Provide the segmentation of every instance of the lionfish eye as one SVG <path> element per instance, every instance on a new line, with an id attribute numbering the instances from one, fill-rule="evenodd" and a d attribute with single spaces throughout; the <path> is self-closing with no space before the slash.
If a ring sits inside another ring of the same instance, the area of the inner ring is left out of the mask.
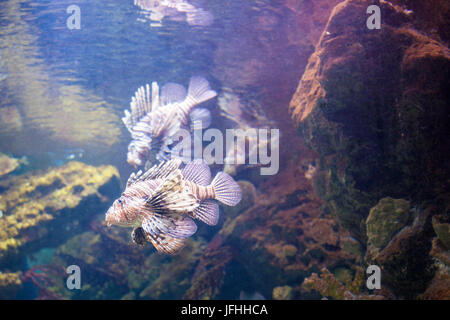
<path id="1" fill-rule="evenodd" d="M 118 203 L 121 204 L 122 204 L 122 200 L 120 199 L 118 199 Z"/>

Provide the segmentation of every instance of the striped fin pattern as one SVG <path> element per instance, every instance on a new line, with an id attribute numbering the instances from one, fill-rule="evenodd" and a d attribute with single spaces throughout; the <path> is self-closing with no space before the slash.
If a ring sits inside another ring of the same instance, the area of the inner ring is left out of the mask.
<path id="1" fill-rule="evenodd" d="M 132 132 L 135 125 L 146 115 L 151 112 L 153 107 L 157 107 L 157 103 L 159 103 L 159 88 L 156 82 L 152 82 L 152 93 L 150 93 L 150 85 L 148 84 L 139 88 L 135 93 L 130 103 L 130 111 L 125 109 L 125 115 L 122 120 L 129 131 Z M 150 96 L 152 96 L 152 101 L 150 101 Z"/>
<path id="2" fill-rule="evenodd" d="M 199 201 L 195 195 L 183 188 L 181 171 L 178 168 L 174 173 L 167 177 L 157 188 L 151 198 L 150 197 L 147 201 L 146 207 L 152 212 L 160 214 L 167 214 L 176 213 L 181 214 L 193 211 L 199 206 Z"/>
<path id="3" fill-rule="evenodd" d="M 158 251 L 159 252 L 167 254 L 175 254 L 181 250 L 186 244 L 187 238 L 175 238 L 170 236 L 166 234 L 160 234 L 154 235 L 146 234 L 147 240 L 151 242 Z"/>
<path id="4" fill-rule="evenodd" d="M 148 214 L 142 223 L 142 227 L 145 232 L 152 235 L 165 234 L 175 238 L 186 238 L 191 236 L 197 231 L 197 227 L 193 220 L 186 216 L 166 215 L 152 214 Z"/>
<path id="5" fill-rule="evenodd" d="M 132 173 L 129 178 L 127 182 L 127 187 L 139 181 L 142 181 L 158 179 L 165 179 L 176 170 L 178 169 L 181 164 L 181 160 L 177 159 L 173 159 L 166 162 L 162 162 L 158 165 L 155 165 L 149 169 L 144 173 L 140 170 L 136 173 Z"/>
<path id="6" fill-rule="evenodd" d="M 185 166 L 182 171 L 183 179 L 193 182 L 196 184 L 204 186 L 208 185 L 211 181 L 211 172 L 209 167 L 205 160 L 201 159 L 196 159 Z"/>
<path id="7" fill-rule="evenodd" d="M 191 213 L 190 215 L 194 218 L 199 220 L 207 224 L 208 225 L 213 226 L 217 225 L 217 224 L 219 220 L 219 207 L 218 203 L 214 200 L 209 199 L 207 200 L 203 200 L 198 208 Z"/>

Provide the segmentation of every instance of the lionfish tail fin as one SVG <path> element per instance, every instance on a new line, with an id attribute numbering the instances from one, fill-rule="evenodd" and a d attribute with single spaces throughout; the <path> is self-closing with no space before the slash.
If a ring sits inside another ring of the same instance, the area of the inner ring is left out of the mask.
<path id="1" fill-rule="evenodd" d="M 215 199 L 226 205 L 230 206 L 234 206 L 238 204 L 241 200 L 242 196 L 242 192 L 240 187 L 238 183 L 228 174 L 223 172 L 218 172 L 211 184 L 214 189 L 215 195 Z"/>
<path id="2" fill-rule="evenodd" d="M 195 103 L 195 104 L 199 104 L 210 99 L 214 98 L 217 94 L 214 90 L 211 90 L 208 81 L 202 77 L 198 76 L 193 76 L 190 80 L 188 91 L 188 98 L 192 99 Z"/>

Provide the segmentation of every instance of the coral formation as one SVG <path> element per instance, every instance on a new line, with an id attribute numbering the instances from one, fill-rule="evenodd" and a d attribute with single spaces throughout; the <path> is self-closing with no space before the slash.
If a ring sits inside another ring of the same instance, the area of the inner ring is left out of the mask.
<path id="1" fill-rule="evenodd" d="M 448 248 L 444 248 L 438 239 L 433 239 L 432 248 L 429 254 L 435 259 L 435 263 L 436 271 L 434 276 L 424 293 L 419 296 L 420 299 L 429 300 L 450 300 L 450 254 Z"/>

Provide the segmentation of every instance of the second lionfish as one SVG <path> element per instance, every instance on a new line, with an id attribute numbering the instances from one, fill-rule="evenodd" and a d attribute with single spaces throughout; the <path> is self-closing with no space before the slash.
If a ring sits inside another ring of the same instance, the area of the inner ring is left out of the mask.
<path id="1" fill-rule="evenodd" d="M 210 125 L 210 113 L 207 109 L 199 108 L 193 109 L 199 104 L 215 97 L 217 93 L 210 89 L 208 81 L 201 77 L 191 77 L 187 94 L 184 86 L 174 83 L 163 85 L 160 96 L 158 83 L 152 82 L 151 91 L 149 84 L 138 89 L 132 99 L 130 105 L 130 111 L 125 109 L 125 115 L 122 120 L 132 136 L 132 140 L 128 147 L 127 162 L 135 167 L 146 164 L 146 169 L 153 161 L 164 161 L 170 158 L 171 149 L 179 136 L 179 131 L 187 126 L 190 119 L 192 128 L 204 128 Z"/>

